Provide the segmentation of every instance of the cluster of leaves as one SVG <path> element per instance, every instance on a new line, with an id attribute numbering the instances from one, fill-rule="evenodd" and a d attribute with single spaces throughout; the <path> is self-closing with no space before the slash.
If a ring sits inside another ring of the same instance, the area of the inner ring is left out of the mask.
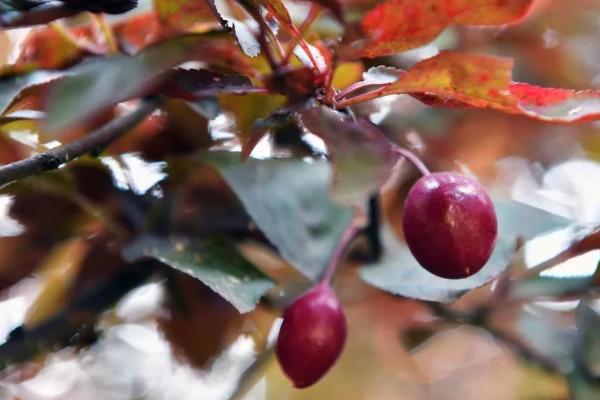
<path id="1" fill-rule="evenodd" d="M 168 179 L 136 193 L 127 160 L 120 157 L 78 161 L 59 171 L 10 184 L 4 191 L 15 196 L 31 223 L 26 234 L 14 239 L 14 252 L 5 263 L 21 265 L 0 278 L 5 289 L 41 266 L 51 248 L 80 259 L 59 285 L 51 273 L 46 283 L 54 289 L 41 295 L 27 324 L 0 349 L 0 365 L 29 358 L 38 348 L 64 342 L 125 292 L 144 281 L 153 272 L 167 277 L 177 291 L 178 279 L 197 279 L 242 313 L 251 311 L 260 301 L 275 286 L 293 287 L 300 278 L 279 280 L 241 254 L 236 243 L 247 238 L 270 246 L 308 281 L 317 280 L 350 220 L 354 207 L 361 207 L 386 184 L 399 158 L 387 136 L 356 105 L 389 95 L 407 95 L 431 107 L 489 109 L 542 121 L 562 124 L 600 119 L 600 91 L 549 88 L 513 81 L 511 59 L 447 49 L 406 69 L 385 65 L 393 55 L 431 43 L 450 25 L 504 26 L 518 23 L 534 11 L 534 0 L 478 1 L 415 0 L 355 1 L 320 0 L 304 4 L 305 16 L 293 15 L 281 0 L 196 1 L 154 0 L 153 11 L 131 15 L 115 22 L 85 11 L 119 13 L 130 10 L 136 2 L 115 0 L 103 2 L 57 1 L 0 1 L 0 24 L 6 27 L 48 23 L 29 32 L 15 62 L 0 69 L 0 121 L 5 132 L 27 128 L 39 135 L 38 152 L 48 150 L 40 143 L 52 140 L 77 141 L 149 98 L 159 98 L 163 105 L 130 133 L 109 147 L 109 154 L 140 150 L 148 159 L 168 160 Z M 393 231 L 392 222 L 370 224 L 372 246 L 382 245 L 358 271 L 364 282 L 399 296 L 426 301 L 449 303 L 471 290 L 501 277 L 495 295 L 508 302 L 540 297 L 588 293 L 598 282 L 593 278 L 565 283 L 512 270 L 501 275 L 509 265 L 518 269 L 515 244 L 567 225 L 568 221 L 523 205 L 498 201 L 499 242 L 490 262 L 475 277 L 454 281 L 438 278 L 421 269 Z M 587 360 L 556 369 L 570 378 L 575 395 L 585 400 L 599 393 L 594 361 Z M 593 334 L 599 314 L 584 304 L 578 312 L 580 345 L 592 349 L 598 346 Z M 596 230 L 587 230 L 543 266 L 597 247 Z M 53 215 L 38 215 L 27 201 L 33 187 Z M 248 157 L 268 138 L 277 157 L 263 158 Z M 12 162 L 27 156 L 30 152 L 3 138 Z M 95 241 L 62 247 L 67 239 L 93 233 Z M 114 171 L 115 163 L 128 174 L 123 189 Z M 313 147 L 306 136 L 321 138 L 326 150 Z M 568 354 L 569 360 L 588 356 L 579 347 Z M 68 317 L 74 313 L 86 316 L 82 321 Z"/>

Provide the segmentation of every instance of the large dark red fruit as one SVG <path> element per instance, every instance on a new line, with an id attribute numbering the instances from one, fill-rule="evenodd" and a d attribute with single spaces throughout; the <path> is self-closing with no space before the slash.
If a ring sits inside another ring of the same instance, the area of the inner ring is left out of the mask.
<path id="1" fill-rule="evenodd" d="M 296 388 L 304 388 L 312 385 L 322 378 L 333 365 L 339 356 L 345 344 L 347 327 L 343 311 L 333 291 L 326 285 L 320 284 L 296 300 L 284 311 L 282 324 L 277 341 L 276 352 L 279 362 L 287 376 L 292 380 Z"/>
<path id="2" fill-rule="evenodd" d="M 422 266 L 435 275 L 449 279 L 459 279 L 473 275 L 481 269 L 491 256 L 497 235 L 497 220 L 492 201 L 483 187 L 475 179 L 455 173 L 433 173 L 423 177 L 413 185 L 409 193 L 404 207 L 403 226 L 406 241 L 413 255 Z"/>

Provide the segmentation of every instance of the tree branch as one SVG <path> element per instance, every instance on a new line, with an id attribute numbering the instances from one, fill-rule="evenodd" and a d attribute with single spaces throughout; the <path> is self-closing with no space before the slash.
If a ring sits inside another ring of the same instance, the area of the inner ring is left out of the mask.
<path id="1" fill-rule="evenodd" d="M 37 155 L 5 165 L 0 166 L 0 186 L 28 176 L 56 169 L 60 166 L 79 157 L 92 152 L 100 151 L 142 121 L 156 109 L 162 103 L 163 99 L 159 97 L 153 97 L 142 100 L 141 104 L 132 112 L 122 117 L 113 120 L 98 129 L 78 140 Z"/>

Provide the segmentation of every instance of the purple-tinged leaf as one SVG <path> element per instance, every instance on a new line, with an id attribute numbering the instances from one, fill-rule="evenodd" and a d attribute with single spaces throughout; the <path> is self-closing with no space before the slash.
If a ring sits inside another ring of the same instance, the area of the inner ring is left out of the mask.
<path id="1" fill-rule="evenodd" d="M 374 126 L 370 122 L 363 120 L 355 121 L 346 115 L 321 105 L 301 112 L 301 120 L 307 130 L 323 139 L 327 146 L 333 164 L 334 176 L 332 184 L 332 199 L 345 205 L 364 204 L 367 198 L 379 189 L 388 179 L 399 157 L 393 150 L 393 144 Z"/>

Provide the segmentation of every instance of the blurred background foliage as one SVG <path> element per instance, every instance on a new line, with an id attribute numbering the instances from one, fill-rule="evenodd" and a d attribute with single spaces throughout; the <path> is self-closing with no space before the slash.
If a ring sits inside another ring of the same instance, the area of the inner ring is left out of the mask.
<path id="1" fill-rule="evenodd" d="M 307 168 L 265 159 L 281 153 L 286 136 L 261 140 L 246 165 L 235 167 L 224 153 L 208 160 L 201 153 L 210 147 L 239 148 L 236 137 L 281 105 L 277 97 L 254 94 L 246 98 L 227 94 L 188 102 L 171 98 L 134 130 L 110 145 L 99 158 L 85 157 L 59 169 L 5 186 L 0 194 L 0 340 L 7 342 L 0 347 L 0 400 L 265 399 L 407 399 L 590 400 L 600 398 L 600 304 L 598 300 L 600 248 L 600 125 L 596 122 L 572 125 L 555 125 L 486 110 L 430 108 L 408 96 L 392 95 L 357 106 L 356 113 L 369 116 L 391 140 L 417 152 L 432 170 L 458 170 L 474 174 L 487 186 L 497 202 L 501 223 L 501 266 L 511 265 L 497 280 L 469 292 L 449 307 L 407 298 L 455 298 L 474 284 L 454 287 L 431 277 L 407 276 L 401 267 L 416 263 L 397 242 L 391 259 L 369 260 L 369 241 L 360 237 L 334 283 L 350 322 L 348 346 L 333 370 L 317 386 L 296 392 L 282 374 L 269 349 L 277 331 L 281 309 L 309 284 L 288 262 L 292 259 L 308 277 L 314 276 L 339 221 L 348 216 L 325 199 L 328 169 L 318 161 Z M 0 32 L 0 59 L 4 75 L 41 69 L 20 81 L 0 80 L 0 161 L 3 165 L 73 140 L 134 106 L 127 101 L 74 129 L 55 131 L 40 121 L 50 83 L 84 56 L 116 53 L 111 37 L 131 53 L 172 33 L 184 30 L 207 31 L 212 22 L 170 14 L 166 1 L 145 2 L 128 14 L 102 19 L 85 13 L 61 24 Z M 341 88 L 357 80 L 368 67 L 383 64 L 405 68 L 448 48 L 515 58 L 514 80 L 555 87 L 600 89 L 600 2 L 593 0 L 543 0 L 525 23 L 505 28 L 449 27 L 431 44 L 395 56 L 343 64 L 336 73 L 334 84 Z M 394 233 L 401 238 L 402 201 L 417 173 L 402 163 L 381 195 L 384 244 Z M 246 58 L 227 41 L 208 50 L 213 70 L 254 73 L 267 69 L 264 57 Z M 264 233 L 254 223 L 274 218 L 296 227 L 306 223 L 286 214 L 291 194 L 299 196 L 305 219 L 327 217 L 328 228 L 308 236 L 278 226 Z M 337 37 L 341 28 L 331 16 L 323 14 L 313 28 L 322 39 Z M 309 5 L 297 1 L 289 4 L 292 18 L 302 21 Z M 377 2 L 344 0 L 356 16 Z M 283 154 L 306 155 L 308 149 L 297 145 Z M 120 87 L 99 88 L 99 99 Z M 163 262 L 134 261 L 145 254 Z M 110 23 L 115 37 L 101 34 Z M 243 19 L 242 11 L 232 8 L 231 15 Z M 254 191 L 246 180 L 257 178 Z M 512 256 L 517 242 L 524 245 Z"/>

